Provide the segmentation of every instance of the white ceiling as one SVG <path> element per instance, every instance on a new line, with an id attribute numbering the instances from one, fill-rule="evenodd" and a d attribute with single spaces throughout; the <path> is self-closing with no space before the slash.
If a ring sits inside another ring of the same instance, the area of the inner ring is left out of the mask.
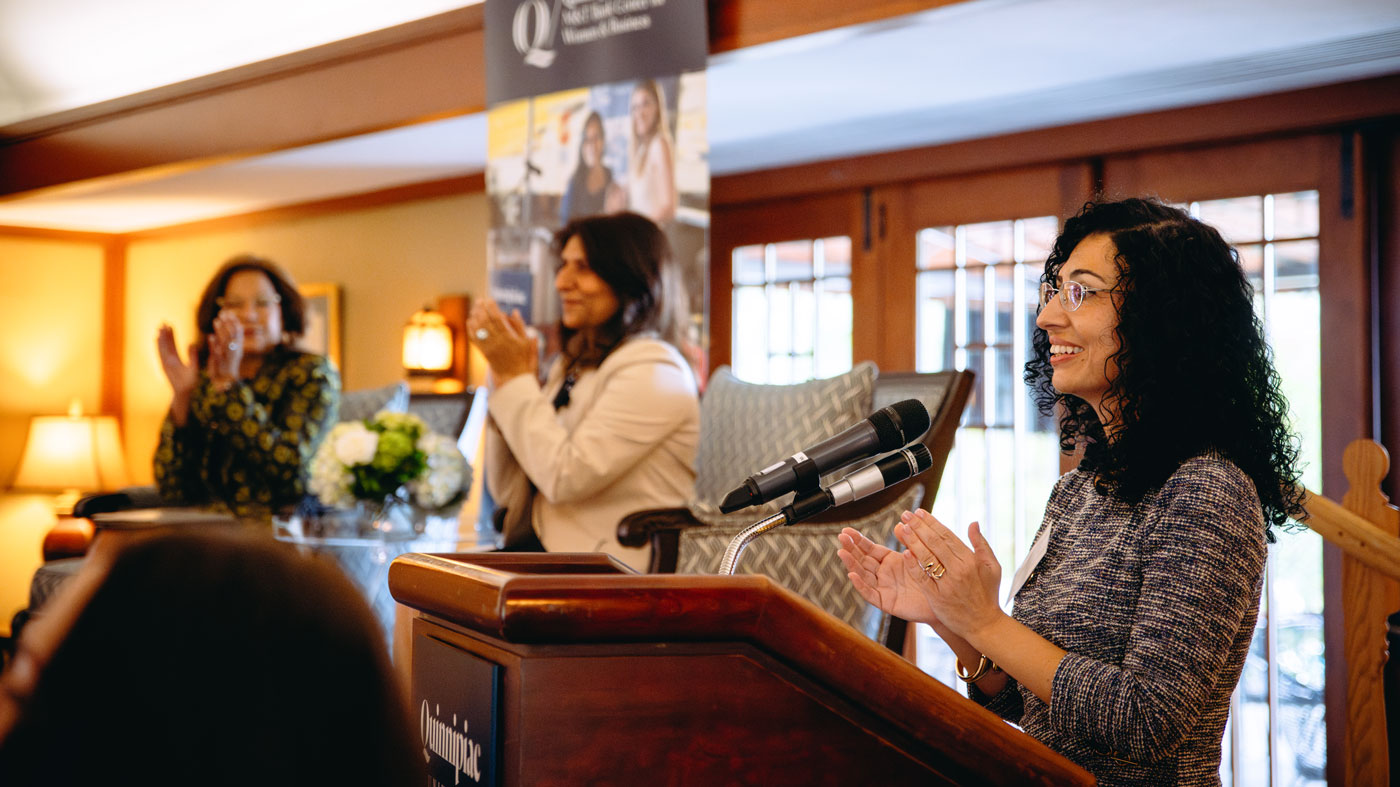
<path id="1" fill-rule="evenodd" d="M 712 171 L 719 174 L 951 141 L 1274 92 L 1400 72 L 1400 3 L 1390 0 L 1177 0 L 1168 4 L 1114 0 L 975 0 L 931 11 L 712 56 L 707 87 Z M 111 232 L 133 231 L 472 173 L 485 167 L 484 116 L 474 114 L 154 178 L 78 184 L 0 201 L 0 224 Z M 53 52 L 81 45 L 71 28 L 75 7 L 137 9 L 144 19 L 163 18 L 161 41 L 195 39 L 194 31 L 220 30 L 218 39 L 200 41 L 211 52 L 219 42 L 249 62 L 464 5 L 460 0 L 299 0 L 241 0 L 238 13 L 211 25 L 205 16 L 177 13 L 189 0 L 0 0 L 0 124 L 158 86 L 129 82 L 102 96 L 78 70 L 40 77 Z M 164 75 L 167 84 L 200 74 L 168 69 L 187 55 L 148 43 L 151 65 L 129 71 Z M 373 11 L 355 26 L 344 23 L 347 10 Z M 268 36 L 283 26 L 321 37 Z M 238 65 L 225 55 L 203 74 Z M 109 59 L 88 57 L 89 76 Z M 393 20 L 381 14 L 392 4 L 403 15 Z M 126 48 L 122 56 L 136 58 L 143 50 Z M 86 27 L 116 24 L 113 16 Z"/>

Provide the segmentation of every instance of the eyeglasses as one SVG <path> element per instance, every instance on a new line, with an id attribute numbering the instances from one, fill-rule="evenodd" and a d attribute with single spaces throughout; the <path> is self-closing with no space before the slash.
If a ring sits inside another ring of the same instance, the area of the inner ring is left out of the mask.
<path id="1" fill-rule="evenodd" d="M 216 303 L 220 309 L 225 309 L 236 312 L 245 309 L 250 303 L 241 299 L 218 297 Z M 270 298 L 255 298 L 250 305 L 256 310 L 262 312 L 267 312 L 280 304 L 280 297 L 274 296 Z"/>
<path id="2" fill-rule="evenodd" d="M 1083 303 L 1086 294 L 1100 292 L 1118 292 L 1117 288 L 1092 288 L 1072 280 L 1066 280 L 1059 289 L 1047 282 L 1042 282 L 1039 291 L 1039 308 L 1044 309 L 1054 295 L 1059 294 L 1061 305 L 1068 311 L 1077 311 Z"/>

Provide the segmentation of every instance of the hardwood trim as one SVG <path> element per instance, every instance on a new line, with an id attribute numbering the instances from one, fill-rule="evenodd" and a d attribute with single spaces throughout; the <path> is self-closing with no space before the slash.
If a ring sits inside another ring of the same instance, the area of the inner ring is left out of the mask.
<path id="1" fill-rule="evenodd" d="M 126 284 L 128 242 L 120 238 L 108 238 L 103 245 L 103 274 L 102 343 L 100 385 L 100 410 L 101 414 L 116 415 L 120 424 L 123 415 Z"/>
<path id="2" fill-rule="evenodd" d="M 868 0 L 862 3 L 853 3 L 848 0 L 807 0 L 798 6 L 777 0 L 708 0 L 709 45 L 711 54 L 735 50 L 780 40 L 961 3 L 966 0 Z"/>
<path id="3" fill-rule="evenodd" d="M 1373 262 L 1377 293 L 1373 301 L 1378 307 L 1378 341 L 1380 415 L 1381 438 L 1384 445 L 1400 447 L 1400 124 L 1392 124 L 1378 137 L 1376 146 L 1371 147 L 1373 168 L 1371 174 L 1375 181 L 1377 194 L 1371 236 L 1378 254 Z M 1400 499 L 1400 461 L 1392 465 L 1385 490 L 1392 500 Z M 1400 659 L 1399 652 L 1393 656 Z"/>
<path id="4" fill-rule="evenodd" d="M 1366 156 L 1357 133 L 1351 131 L 1325 136 L 1319 172 L 1321 334 L 1326 338 L 1321 370 L 1322 456 L 1341 457 L 1352 440 L 1371 435 L 1371 396 L 1369 271 L 1365 254 L 1367 195 L 1359 185 L 1365 182 Z M 1355 591 L 1356 574 L 1338 548 L 1330 544 L 1324 546 L 1324 575 L 1333 579 L 1325 584 L 1324 630 L 1326 652 L 1344 654 L 1347 635 L 1343 606 L 1348 595 Z M 1344 784 L 1351 753 L 1350 716 L 1344 711 L 1328 715 L 1328 782 Z M 1329 709 L 1347 709 L 1351 682 L 1345 658 L 1327 659 L 1325 699 Z M 1323 495 L 1347 488 L 1343 462 L 1333 461 L 1323 465 Z M 1348 173 L 1343 173 L 1345 145 L 1352 144 L 1352 160 Z M 1352 184 L 1350 214 L 1343 207 L 1348 181 Z"/>
<path id="5" fill-rule="evenodd" d="M 0 237 L 21 238 L 70 242 L 106 244 L 114 235 L 107 233 L 11 225 L 0 225 Z"/>
<path id="6" fill-rule="evenodd" d="M 1145 150 L 1207 144 L 1333 128 L 1370 119 L 1400 115 L 1400 74 L 1220 103 L 1149 113 L 995 137 L 717 177 L 712 180 L 711 205 L 724 205 L 767 200 L 802 193 L 827 192 L 1061 161 L 1071 161 Z"/>
<path id="7" fill-rule="evenodd" d="M 357 194 L 288 205 L 242 214 L 126 233 L 122 236 L 131 240 L 142 240 L 201 234 L 218 231 L 238 230 L 270 223 L 285 222 L 338 213 L 375 208 L 418 200 L 485 192 L 485 173 L 478 172 L 439 180 L 416 183 Z"/>
<path id="8" fill-rule="evenodd" d="M 425 121 L 484 110 L 484 54 L 480 6 L 474 6 L 171 86 L 0 129 L 0 193 L 11 194 L 156 167 L 271 152 Z"/>
<path id="9" fill-rule="evenodd" d="M 1107 157 L 1103 161 L 1103 187 L 1111 198 L 1150 193 L 1169 201 L 1210 200 L 1250 194 L 1291 192 L 1318 188 L 1318 175 L 1330 166 L 1327 156 L 1333 144 L 1332 137 L 1312 134 L 1225 143 L 1204 148 L 1198 147 L 1152 151 Z"/>

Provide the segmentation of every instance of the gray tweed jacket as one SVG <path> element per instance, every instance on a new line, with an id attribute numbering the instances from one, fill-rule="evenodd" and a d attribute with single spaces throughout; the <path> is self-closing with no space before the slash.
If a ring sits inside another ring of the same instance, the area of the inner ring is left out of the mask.
<path id="1" fill-rule="evenodd" d="M 1265 559 L 1265 534 L 1260 503 L 1252 482 L 1239 468 L 1217 455 L 1209 454 L 1185 461 L 1160 489 L 1133 507 L 1095 492 L 1092 474 L 1076 470 L 1061 477 L 1052 494 L 1040 529 L 1052 528 L 1046 553 L 1015 598 L 1013 617 L 1067 651 L 1054 676 L 1049 706 L 1013 681 L 993 698 L 970 686 L 968 695 L 1096 775 L 1102 785 L 1218 785 L 1222 735 L 1232 693 L 1239 680 L 1256 621 Z"/>

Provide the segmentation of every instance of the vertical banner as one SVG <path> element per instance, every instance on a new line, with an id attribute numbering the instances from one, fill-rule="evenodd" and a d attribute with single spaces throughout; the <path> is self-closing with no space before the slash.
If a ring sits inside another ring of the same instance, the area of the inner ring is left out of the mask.
<path id="1" fill-rule="evenodd" d="M 484 25 L 488 114 L 488 157 L 486 184 L 491 211 L 487 256 L 490 293 L 506 312 L 516 309 L 550 339 L 546 352 L 553 352 L 560 305 L 554 287 L 553 233 L 573 217 L 632 210 L 656 221 L 668 235 L 689 301 L 690 313 L 684 350 L 704 380 L 708 275 L 709 181 L 706 105 L 707 20 L 704 0 L 486 0 Z"/>

